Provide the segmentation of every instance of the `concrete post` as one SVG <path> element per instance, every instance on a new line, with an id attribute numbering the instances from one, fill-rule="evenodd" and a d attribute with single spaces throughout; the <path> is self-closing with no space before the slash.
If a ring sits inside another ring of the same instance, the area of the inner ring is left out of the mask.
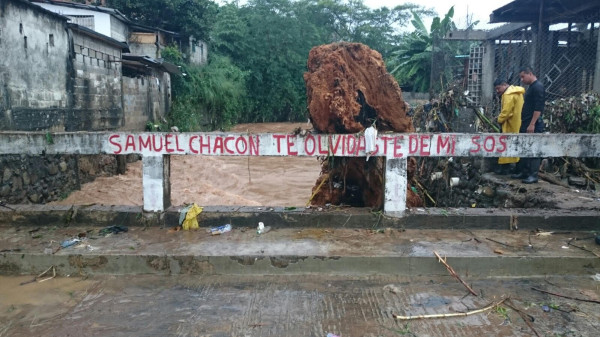
<path id="1" fill-rule="evenodd" d="M 401 158 L 394 158 L 386 157 L 385 187 L 384 204 L 384 211 L 386 215 L 393 216 L 402 216 L 406 209 L 407 177 L 407 160 L 405 157 Z"/>
<path id="2" fill-rule="evenodd" d="M 486 40 L 484 43 L 485 50 L 484 55 L 482 61 L 482 86 L 481 90 L 482 94 L 480 103 L 484 105 L 490 103 L 493 99 L 494 92 L 493 83 L 495 79 L 495 40 Z"/>
<path id="3" fill-rule="evenodd" d="M 167 209 L 170 205 L 170 155 L 149 156 L 147 155 L 142 157 L 143 165 L 143 177 L 142 181 L 143 185 L 143 210 L 147 212 L 161 212 Z"/>
<path id="4" fill-rule="evenodd" d="M 529 60 L 529 66 L 533 67 L 534 71 L 538 71 L 539 67 L 538 58 L 538 46 L 540 35 L 541 34 L 537 26 L 532 25 L 531 28 L 532 40 L 530 45 L 529 46 L 529 53 L 530 51 Z M 535 74 L 540 78 L 540 74 Z M 527 64 L 525 65 L 520 65 L 522 66 L 526 66 Z"/>
<path id="5" fill-rule="evenodd" d="M 596 53 L 595 67 L 594 74 L 593 90 L 600 93 L 600 29 L 596 30 L 596 31 L 598 35 Z"/>

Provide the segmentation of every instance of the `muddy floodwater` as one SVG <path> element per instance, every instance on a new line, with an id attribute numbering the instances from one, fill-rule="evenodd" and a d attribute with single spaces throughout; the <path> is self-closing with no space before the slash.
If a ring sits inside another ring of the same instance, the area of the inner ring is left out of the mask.
<path id="1" fill-rule="evenodd" d="M 268 157 L 200 156 L 188 155 L 186 156 L 171 156 L 171 200 L 173 205 L 181 205 L 195 202 L 196 204 L 205 206 L 218 205 L 269 206 L 299 206 L 306 205 L 311 196 L 311 190 L 320 173 L 320 163 L 316 157 Z M 97 204 L 114 205 L 142 205 L 142 161 L 128 164 L 126 174 L 109 177 L 98 177 L 95 181 L 82 185 L 81 190 L 73 192 L 66 199 L 53 203 L 67 205 Z M 263 123 L 259 124 L 239 124 L 230 131 L 240 133 L 291 133 L 295 128 L 312 129 L 309 123 Z"/>

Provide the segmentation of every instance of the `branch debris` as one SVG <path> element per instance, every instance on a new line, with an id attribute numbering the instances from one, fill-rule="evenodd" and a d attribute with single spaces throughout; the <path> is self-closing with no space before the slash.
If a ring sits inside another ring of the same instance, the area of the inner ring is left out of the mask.
<path id="1" fill-rule="evenodd" d="M 438 253 L 434 251 L 435 256 L 438 258 L 438 262 L 442 263 L 447 269 L 451 275 L 455 278 L 466 287 L 469 292 L 475 296 L 479 295 L 467 284 L 463 281 L 453 269 L 452 267 L 448 265 L 445 258 L 443 259 Z"/>
<path id="2" fill-rule="evenodd" d="M 568 296 L 543 290 L 534 287 L 530 288 L 535 291 L 541 292 L 547 294 L 555 296 L 569 299 L 586 302 L 600 304 L 600 301 L 596 300 L 579 298 L 575 297 Z"/>
<path id="3" fill-rule="evenodd" d="M 471 315 L 484 312 L 496 307 L 506 301 L 506 298 L 501 301 L 496 303 L 493 303 L 486 307 L 472 311 L 456 313 L 436 314 L 423 315 L 409 316 L 404 316 L 393 314 L 394 318 L 400 320 L 426 319 L 429 318 L 439 318 L 462 317 L 469 316 Z"/>

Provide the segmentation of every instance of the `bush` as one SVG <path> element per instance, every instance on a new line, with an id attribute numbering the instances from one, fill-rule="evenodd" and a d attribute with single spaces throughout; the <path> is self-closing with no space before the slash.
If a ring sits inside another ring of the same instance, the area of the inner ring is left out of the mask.
<path id="1" fill-rule="evenodd" d="M 247 105 L 246 78 L 246 73 L 231 63 L 227 57 L 212 54 L 207 65 L 203 66 L 186 65 L 180 52 L 174 47 L 170 47 L 163 50 L 162 54 L 165 59 L 180 66 L 184 76 L 174 76 L 172 80 L 172 95 L 173 101 L 169 117 L 169 125 L 178 127 L 180 131 L 200 131 L 226 129 L 238 122 L 246 109 Z"/>

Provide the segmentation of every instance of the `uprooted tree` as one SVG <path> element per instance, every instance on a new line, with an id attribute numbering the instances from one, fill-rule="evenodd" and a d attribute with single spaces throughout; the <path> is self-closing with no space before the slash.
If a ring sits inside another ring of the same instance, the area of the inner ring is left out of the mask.
<path id="1" fill-rule="evenodd" d="M 354 43 L 334 43 L 313 48 L 309 53 L 308 70 L 304 75 L 306 85 L 310 120 L 316 131 L 323 133 L 351 134 L 360 133 L 373 124 L 379 132 L 414 132 L 411 118 L 407 116 L 407 105 L 403 99 L 401 90 L 397 82 L 387 71 L 381 54 L 362 44 Z M 375 157 L 368 160 L 360 157 L 331 157 L 323 158 L 321 174 L 313 188 L 312 205 L 332 204 L 370 207 L 376 209 L 382 209 L 384 197 L 384 171 L 385 161 L 383 157 Z M 407 193 L 407 206 L 412 207 L 422 205 L 422 199 L 408 187 Z M 416 161 L 411 157 L 408 162 L 408 181 L 414 176 Z"/>

